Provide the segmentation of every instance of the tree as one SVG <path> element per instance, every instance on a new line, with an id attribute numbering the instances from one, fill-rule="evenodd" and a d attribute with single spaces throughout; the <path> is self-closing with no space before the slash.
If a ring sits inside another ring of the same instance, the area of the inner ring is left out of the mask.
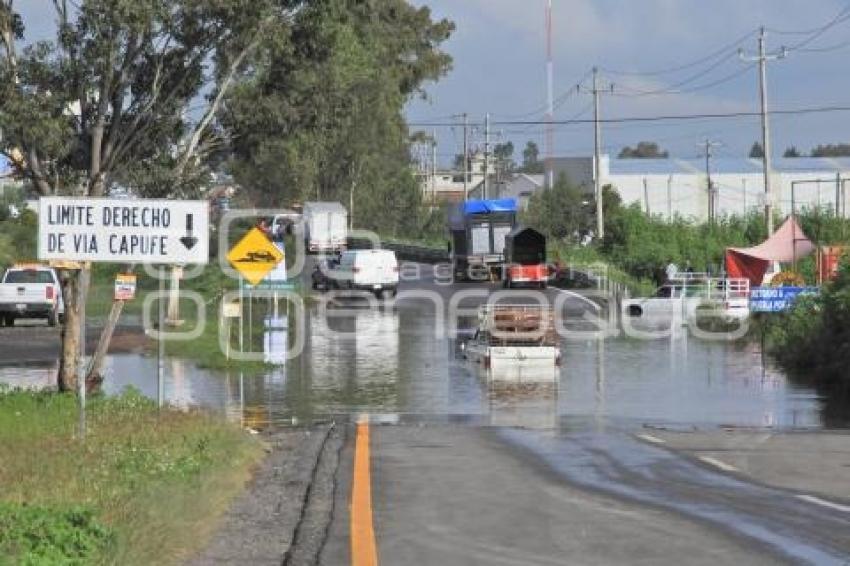
<path id="1" fill-rule="evenodd" d="M 528 141 L 523 151 L 523 164 L 521 170 L 522 172 L 532 174 L 539 174 L 544 172 L 544 164 L 539 161 L 539 147 L 534 141 Z"/>
<path id="2" fill-rule="evenodd" d="M 388 233 L 414 232 L 421 222 L 421 195 L 410 167 L 410 136 L 402 111 L 411 97 L 421 95 L 424 82 L 436 80 L 449 70 L 452 59 L 438 48 L 455 28 L 448 20 L 432 21 L 429 8 L 416 8 L 401 0 L 358 2 L 351 0 L 326 0 L 306 3 L 293 20 L 288 43 L 263 45 L 253 73 L 227 99 L 225 122 L 234 132 L 233 158 L 229 164 L 236 180 L 249 191 L 255 204 L 276 206 L 306 200 L 337 200 L 355 205 L 351 215 L 356 226 Z"/>
<path id="3" fill-rule="evenodd" d="M 515 164 L 512 158 L 514 147 L 512 142 L 509 141 L 502 144 L 497 144 L 494 146 L 493 153 L 495 160 L 495 167 L 498 180 L 504 179 L 505 173 L 510 173 L 515 169 Z"/>
<path id="4" fill-rule="evenodd" d="M 762 145 L 758 142 L 754 142 L 750 149 L 749 156 L 751 158 L 764 158 L 764 151 Z"/>
<path id="5" fill-rule="evenodd" d="M 668 158 L 669 155 L 667 151 L 661 151 L 658 144 L 654 142 L 645 141 L 641 141 L 633 148 L 629 146 L 624 147 L 617 157 L 621 159 L 632 158 L 653 159 L 664 158 Z"/>
<path id="6" fill-rule="evenodd" d="M 786 149 L 783 155 L 784 158 L 796 158 L 801 157 L 801 155 L 797 148 L 795 146 L 791 146 L 787 148 Z"/>
<path id="7" fill-rule="evenodd" d="M 565 174 L 560 174 L 553 187 L 539 190 L 532 194 L 529 200 L 525 221 L 529 225 L 553 238 L 559 239 L 571 236 L 576 232 L 590 228 L 593 216 L 591 203 L 588 196 L 578 187 L 569 181 Z"/>
<path id="8" fill-rule="evenodd" d="M 811 157 L 843 157 L 850 156 L 850 144 L 839 143 L 841 144 L 828 144 L 816 146 L 811 152 Z"/>
<path id="9" fill-rule="evenodd" d="M 18 175 L 30 181 L 39 195 L 103 196 L 120 179 L 142 194 L 192 195 L 204 173 L 205 157 L 222 143 L 223 135 L 216 121 L 222 102 L 263 37 L 283 37 L 290 14 L 284 2 L 270 0 L 202 2 L 198 0 L 83 0 L 70 9 L 64 0 L 54 0 L 57 26 L 54 40 L 33 43 L 17 54 L 15 40 L 24 38 L 25 24 L 13 10 L 12 0 L 0 0 L 0 126 L 4 134 L 0 151 L 10 158 L 19 151 L 23 158 L 11 159 Z M 81 298 L 87 293 L 88 269 L 62 272 L 66 311 L 58 385 L 64 391 L 76 386 Z M 112 333 L 108 324 L 100 340 L 107 340 Z"/>

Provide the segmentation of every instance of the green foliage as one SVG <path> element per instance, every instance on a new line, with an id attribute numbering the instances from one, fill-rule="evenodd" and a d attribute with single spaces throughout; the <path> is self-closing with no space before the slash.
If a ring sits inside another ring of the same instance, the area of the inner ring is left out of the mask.
<path id="1" fill-rule="evenodd" d="M 844 143 L 837 144 L 825 144 L 819 145 L 812 149 L 811 154 L 812 157 L 843 157 L 850 156 L 850 144 Z"/>
<path id="2" fill-rule="evenodd" d="M 783 154 L 783 158 L 797 158 L 803 156 L 795 146 L 789 146 Z"/>
<path id="3" fill-rule="evenodd" d="M 37 254 L 36 246 L 37 226 L 37 216 L 31 210 L 24 210 L 17 219 L 9 218 L 0 222 L 0 270 L 4 269 L 16 261 L 35 259 Z"/>
<path id="4" fill-rule="evenodd" d="M 217 0 L 211 3 L 194 0 L 86 0 L 82 2 L 53 2 L 54 13 L 44 20 L 56 22 L 52 39 L 36 41 L 24 35 L 20 53 L 7 49 L 0 51 L 0 128 L 4 133 L 0 149 L 9 154 L 19 149 L 26 158 L 14 164 L 20 175 L 29 180 L 40 194 L 83 194 L 100 197 L 116 181 L 149 194 L 184 194 L 196 188 L 210 153 L 221 144 L 222 133 L 213 120 L 198 122 L 198 101 L 203 95 L 213 102 L 218 92 L 233 83 L 225 78 L 242 70 L 253 51 L 253 40 L 266 34 L 281 35 L 286 23 L 278 0 Z M 19 23 L 15 31 L 24 34 L 27 22 L 9 14 L 0 16 L 0 36 Z"/>
<path id="5" fill-rule="evenodd" d="M 0 389 L 0 526 L 0 555 L 12 555 L 14 563 L 49 564 L 88 564 L 105 562 L 123 564 L 172 563 L 181 550 L 190 550 L 241 487 L 261 451 L 252 438 L 224 421 L 202 414 L 168 409 L 159 410 L 154 402 L 133 390 L 114 398 L 92 397 L 87 410 L 87 438 L 81 443 L 76 435 L 77 411 L 74 395 Z"/>
<path id="6" fill-rule="evenodd" d="M 666 150 L 662 151 L 656 142 L 640 141 L 633 149 L 631 146 L 627 146 L 622 149 L 618 155 L 619 159 L 633 158 L 652 159 L 666 158 L 670 155 Z"/>
<path id="7" fill-rule="evenodd" d="M 449 21 L 433 22 L 428 8 L 415 8 L 402 0 L 359 2 L 349 0 L 307 2 L 294 16 L 288 42 L 266 42 L 255 73 L 235 89 L 228 102 L 227 125 L 236 131 L 235 155 L 231 167 L 235 177 L 251 194 L 255 204 L 279 206 L 310 200 L 338 201 L 351 206 L 355 226 L 391 234 L 413 234 L 420 228 L 422 212 L 419 186 L 411 170 L 407 127 L 402 112 L 407 100 L 420 93 L 425 82 L 437 79 L 450 69 L 450 57 L 438 49 L 454 28 Z"/>
<path id="8" fill-rule="evenodd" d="M 591 226 L 592 212 L 588 198 L 581 189 L 570 182 L 563 173 L 551 188 L 545 188 L 536 192 L 530 197 L 527 210 L 524 215 L 523 221 L 551 238 L 562 239 L 573 236 L 574 233 L 586 230 Z"/>
<path id="9" fill-rule="evenodd" d="M 58 507 L 30 506 L 16 504 L 0 503 L 0 564 L 41 565 L 83 565 L 92 563 L 107 548 L 114 538 L 111 530 L 96 520 L 94 511 L 80 506 Z"/>
<path id="10" fill-rule="evenodd" d="M 523 150 L 523 162 L 520 171 L 524 173 L 533 174 L 538 174 L 543 173 L 544 165 L 539 159 L 539 146 L 533 141 L 528 141 L 525 148 Z"/>
<path id="11" fill-rule="evenodd" d="M 764 150 L 760 142 L 754 142 L 749 152 L 748 156 L 751 158 L 764 158 Z"/>
<path id="12" fill-rule="evenodd" d="M 605 256 L 631 274 L 637 277 L 662 280 L 664 267 L 672 261 L 684 270 L 689 264 L 697 272 L 711 271 L 717 273 L 721 270 L 725 249 L 731 246 L 746 246 L 762 241 L 765 235 L 763 218 L 756 213 L 743 217 L 728 217 L 721 219 L 715 224 L 703 224 L 697 225 L 678 217 L 669 222 L 657 217 L 648 217 L 636 203 L 628 207 L 619 207 L 607 216 L 605 237 L 601 250 Z"/>

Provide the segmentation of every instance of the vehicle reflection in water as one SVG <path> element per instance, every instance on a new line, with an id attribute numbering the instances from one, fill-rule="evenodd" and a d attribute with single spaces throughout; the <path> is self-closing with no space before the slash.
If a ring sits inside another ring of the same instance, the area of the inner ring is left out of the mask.
<path id="1" fill-rule="evenodd" d="M 256 373 L 214 372 L 180 359 L 169 359 L 166 365 L 165 395 L 168 402 L 181 407 L 202 406 L 254 428 L 363 412 L 378 414 L 392 413 L 438 417 L 468 416 L 477 421 L 535 427 L 561 424 L 600 427 L 670 426 L 677 427 L 729 425 L 784 428 L 821 426 L 820 402 L 813 389 L 791 385 L 780 371 L 764 363 L 757 344 L 700 341 L 683 334 L 659 340 L 610 339 L 602 343 L 595 339 L 562 341 L 558 393 L 550 396 L 528 395 L 491 396 L 487 383 L 468 362 L 459 358 L 456 340 L 436 335 L 433 309 L 420 305 L 350 309 L 335 313 L 327 322 L 320 320 L 316 310 L 307 310 L 304 354 L 279 367 Z M 114 395 L 130 385 L 154 399 L 156 395 L 156 358 L 136 355 L 109 356 L 104 391 Z M 55 386 L 56 366 L 0 367 L 0 382 L 29 387 Z"/>
<path id="2" fill-rule="evenodd" d="M 517 427 L 529 429 L 554 429 L 559 426 L 558 407 L 559 387 L 551 383 L 499 384 L 494 384 L 489 385 L 487 393 L 489 400 L 489 424 L 493 426 L 502 426 Z"/>

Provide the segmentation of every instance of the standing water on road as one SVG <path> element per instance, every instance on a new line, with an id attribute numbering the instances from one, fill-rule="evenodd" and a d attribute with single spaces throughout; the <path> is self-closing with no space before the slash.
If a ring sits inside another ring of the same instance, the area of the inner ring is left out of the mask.
<path id="1" fill-rule="evenodd" d="M 183 359 L 166 360 L 165 400 L 179 406 L 202 406 L 243 421 L 249 426 L 308 421 L 331 415 L 360 413 L 413 415 L 424 418 L 470 418 L 482 424 L 509 424 L 533 427 L 557 427 L 561 424 L 624 427 L 651 425 L 672 427 L 711 426 L 814 428 L 822 426 L 819 399 L 812 389 L 791 385 L 781 371 L 763 362 L 757 344 L 706 342 L 683 335 L 675 339 L 640 341 L 621 338 L 605 340 L 563 341 L 559 386 L 556 391 L 490 394 L 479 370 L 457 354 L 461 352 L 455 339 L 435 336 L 435 314 L 415 305 L 403 304 L 394 309 L 349 309 L 325 323 L 314 308 L 307 313 L 304 353 L 281 367 L 258 373 L 204 370 Z M 130 385 L 155 398 L 156 392 L 156 358 L 129 354 L 110 356 L 104 392 L 114 395 Z M 13 386 L 37 387 L 47 385 L 56 368 L 52 367 L 0 367 L 0 381 Z"/>

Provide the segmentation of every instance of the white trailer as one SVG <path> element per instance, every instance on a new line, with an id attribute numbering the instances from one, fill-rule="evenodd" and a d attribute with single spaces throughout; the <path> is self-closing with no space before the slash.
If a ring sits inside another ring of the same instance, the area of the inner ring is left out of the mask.
<path id="1" fill-rule="evenodd" d="M 489 304 L 481 307 L 479 313 L 479 325 L 472 340 L 465 344 L 465 357 L 485 370 L 488 382 L 503 384 L 524 384 L 557 383 L 560 358 L 557 335 L 554 326 L 554 314 L 552 308 L 535 305 L 499 305 Z"/>
<path id="2" fill-rule="evenodd" d="M 303 208 L 303 232 L 306 250 L 311 253 L 339 252 L 346 249 L 346 245 L 348 233 L 348 213 L 344 206 L 337 202 L 306 202 Z"/>

